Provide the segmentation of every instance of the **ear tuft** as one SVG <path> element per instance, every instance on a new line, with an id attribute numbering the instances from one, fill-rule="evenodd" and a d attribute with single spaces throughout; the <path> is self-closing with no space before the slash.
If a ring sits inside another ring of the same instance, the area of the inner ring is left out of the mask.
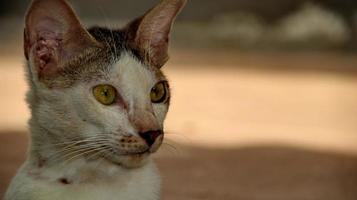
<path id="1" fill-rule="evenodd" d="M 26 58 L 34 63 L 36 72 L 40 75 L 52 75 L 61 70 L 61 67 L 72 58 L 79 54 L 88 48 L 99 46 L 99 44 L 86 30 L 80 23 L 71 7 L 63 0 L 33 0 L 26 14 L 24 36 L 24 51 Z"/>
<path id="2" fill-rule="evenodd" d="M 137 48 L 147 64 L 154 66 L 158 68 L 162 67 L 168 59 L 168 52 L 169 38 L 172 26 L 177 16 L 186 4 L 186 0 L 162 0 L 160 3 L 150 10 L 142 17 L 137 19 L 128 26 L 129 39 L 131 39 L 134 46 Z"/>

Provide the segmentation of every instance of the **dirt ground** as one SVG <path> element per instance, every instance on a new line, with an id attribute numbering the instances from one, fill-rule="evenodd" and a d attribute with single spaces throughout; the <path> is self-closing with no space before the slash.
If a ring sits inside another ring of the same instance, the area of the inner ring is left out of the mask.
<path id="1" fill-rule="evenodd" d="M 170 145 L 164 145 L 155 157 L 163 177 L 163 199 L 170 200 L 298 200 L 357 200 L 357 73 L 353 70 L 357 65 L 357 57 L 338 54 L 296 54 L 298 55 L 263 53 L 212 52 L 206 53 L 185 51 L 172 53 L 172 61 L 164 69 L 172 85 L 172 103 L 166 123 L 167 141 Z M 21 58 L 3 54 L 0 58 L 0 89 L 1 93 L 0 106 L 0 198 L 16 170 L 24 159 L 27 145 L 26 121 L 30 115 L 24 100 L 26 88 Z"/>

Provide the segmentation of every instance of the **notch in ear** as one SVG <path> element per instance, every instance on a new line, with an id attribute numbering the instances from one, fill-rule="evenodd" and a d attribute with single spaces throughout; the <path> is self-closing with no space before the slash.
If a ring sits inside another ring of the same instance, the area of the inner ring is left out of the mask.
<path id="1" fill-rule="evenodd" d="M 160 68 L 166 63 L 169 57 L 168 52 L 169 39 L 172 26 L 177 16 L 186 4 L 186 0 L 162 0 L 160 3 L 150 10 L 143 16 L 135 20 L 127 26 L 129 42 L 139 51 L 140 55 L 144 59 L 147 64 L 155 67 Z"/>
<path id="2" fill-rule="evenodd" d="M 63 68 L 63 65 L 90 48 L 99 47 L 99 43 L 91 36 L 81 24 L 70 6 L 63 0 L 33 0 L 26 14 L 24 36 L 24 52 L 27 60 L 30 60 L 39 76 L 47 76 L 54 75 Z"/>

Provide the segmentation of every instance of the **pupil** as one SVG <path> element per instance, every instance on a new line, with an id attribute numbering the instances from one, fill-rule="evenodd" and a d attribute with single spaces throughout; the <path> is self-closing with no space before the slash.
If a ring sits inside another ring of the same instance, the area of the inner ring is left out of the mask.
<path id="1" fill-rule="evenodd" d="M 104 96 L 108 96 L 108 91 L 106 90 L 102 92 L 104 93 L 103 94 Z"/>

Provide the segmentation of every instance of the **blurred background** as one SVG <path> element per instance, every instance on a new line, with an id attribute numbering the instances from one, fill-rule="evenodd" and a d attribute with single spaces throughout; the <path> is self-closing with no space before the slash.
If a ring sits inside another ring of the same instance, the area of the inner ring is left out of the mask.
<path id="1" fill-rule="evenodd" d="M 357 0 L 266 0 L 262 1 L 242 0 L 188 0 L 188 4 L 174 26 L 170 51 L 171 59 L 164 69 L 171 82 L 172 92 L 172 102 L 166 124 L 166 143 L 156 157 L 163 179 L 163 199 L 210 200 L 357 200 Z M 29 1 L 21 0 L 0 0 L 0 92 L 0 198 L 16 170 L 24 160 L 28 140 L 27 123 L 29 112 L 24 100 L 27 88 L 24 75 L 22 45 L 23 17 Z M 139 15 L 159 1 L 157 0 L 70 0 L 85 25 L 101 25 L 117 28 Z"/>

